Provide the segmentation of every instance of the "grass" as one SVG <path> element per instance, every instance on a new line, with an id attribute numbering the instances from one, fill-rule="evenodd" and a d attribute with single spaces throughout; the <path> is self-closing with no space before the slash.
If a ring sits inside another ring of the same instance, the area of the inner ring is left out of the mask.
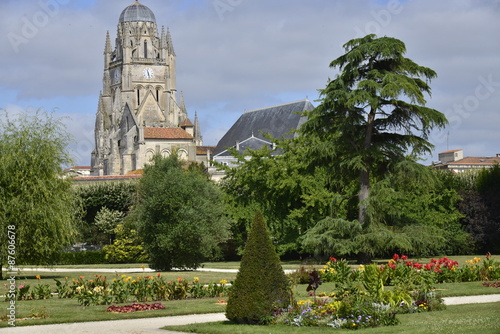
<path id="1" fill-rule="evenodd" d="M 164 310 L 147 311 L 128 313 L 117 313 L 105 312 L 107 305 L 82 307 L 78 303 L 76 299 L 61 299 L 53 298 L 46 300 L 42 300 L 20 301 L 16 302 L 16 326 L 39 325 L 48 324 L 78 322 L 143 318 L 171 316 L 179 315 L 224 312 L 225 306 L 217 303 L 217 298 L 208 298 L 161 302 L 165 306 Z M 31 318 L 33 313 L 40 313 L 47 314 L 49 317 L 45 319 L 40 319 L 20 320 L 24 318 Z M 0 320 L 6 315 L 6 308 L 8 304 L 5 302 L 0 302 Z M 0 321 L 0 328 L 9 326 L 6 321 Z"/>
<path id="2" fill-rule="evenodd" d="M 458 334 L 462 333 L 467 334 L 473 333 L 490 334 L 498 334 L 500 331 L 500 324 L 497 317 L 500 313 L 500 303 L 486 303 L 484 304 L 475 304 L 448 306 L 446 310 L 435 312 L 431 312 L 399 315 L 400 324 L 396 326 L 387 326 L 374 328 L 360 329 L 361 332 L 367 334 L 377 334 L 381 333 L 390 334 L 411 333 L 420 334 L 438 333 L 443 334 L 454 333 Z M 327 333 L 352 333 L 352 330 L 314 327 L 268 326 L 262 326 L 240 325 L 227 322 L 220 322 L 179 326 L 171 326 L 165 327 L 162 329 L 192 333 L 217 334 L 282 334 Z"/>
<path id="3" fill-rule="evenodd" d="M 224 306 L 217 304 L 217 299 L 203 299 L 162 302 L 166 309 L 162 310 L 124 314 L 117 314 L 105 312 L 106 306 L 81 307 L 75 299 L 59 299 L 55 296 L 48 300 L 20 301 L 16 303 L 17 319 L 28 317 L 34 313 L 46 313 L 50 317 L 46 319 L 20 320 L 15 323 L 19 326 L 41 324 L 60 323 L 141 318 L 203 313 L 224 312 Z M 436 313 L 426 313 L 400 316 L 403 325 L 397 326 L 398 330 L 393 332 L 385 331 L 388 327 L 366 330 L 372 333 L 400 333 L 402 328 L 413 328 L 413 318 L 416 322 L 425 321 L 425 325 L 419 324 L 420 327 L 428 328 L 426 317 L 439 319 L 443 318 L 442 322 L 457 323 L 466 322 L 480 326 L 482 334 L 488 333 L 490 326 L 489 314 L 494 310 L 498 316 L 500 303 L 494 303 L 485 309 L 484 315 L 480 312 L 469 312 L 467 307 L 484 309 L 483 304 L 478 304 L 458 306 L 450 306 L 447 311 Z M 67 277 L 76 279 L 81 276 L 90 279 L 96 275 L 104 275 L 110 280 L 117 275 L 125 274 L 132 277 L 154 275 L 148 272 L 140 273 L 70 272 L 46 272 L 20 271 L 16 277 L 17 285 L 23 282 L 30 284 L 32 288 L 38 284 L 49 284 L 54 292 L 56 286 L 54 279 L 63 280 Z M 468 282 L 464 283 L 440 283 L 436 287 L 443 297 L 492 294 L 500 294 L 500 289 L 483 287 L 481 282 Z M 202 283 L 218 282 L 223 279 L 229 281 L 233 281 L 237 273 L 206 272 L 194 271 L 175 271 L 171 272 L 161 272 L 162 277 L 173 281 L 180 277 L 192 282 L 194 277 L 198 277 Z M 118 265 L 92 265 L 70 266 L 56 266 L 55 268 L 89 269 L 116 268 L 140 268 L 140 264 Z M 239 269 L 239 262 L 219 262 L 215 263 L 205 263 L 205 268 L 224 269 Z M 307 299 L 306 285 L 297 285 L 296 290 L 296 299 Z M 329 293 L 334 290 L 334 283 L 325 283 L 319 287 L 317 293 Z M 283 262 L 284 269 L 298 269 L 302 263 L 297 261 Z M 0 296 L 0 318 L 6 313 L 7 302 Z M 452 256 L 451 258 L 462 264 L 475 256 Z M 245 326 L 240 326 L 222 333 L 244 333 Z M 466 316 L 459 317 L 451 316 L 453 310 L 466 310 L 461 312 L 467 312 Z M 299 330 L 303 333 L 303 328 L 297 328 L 285 327 L 286 333 L 296 333 L 291 330 Z M 7 289 L 0 283 L 0 295 L 5 295 Z M 321 269 L 322 264 L 315 265 L 311 260 L 306 264 Z M 324 331 L 324 328 L 311 329 L 309 333 Z M 213 324 L 220 327 L 227 328 L 234 325 L 220 324 Z M 269 333 L 269 329 L 278 330 L 277 326 L 267 328 L 266 333 Z M 7 322 L 0 322 L 0 327 L 7 327 Z M 257 327 L 250 326 L 251 332 L 254 333 Z M 213 333 L 204 329 L 202 333 Z M 36 275 L 41 275 L 40 280 L 36 279 Z M 425 263 L 428 259 L 418 259 Z M 427 329 L 427 333 L 436 331 Z M 469 328 L 466 323 L 462 328 Z M 388 260 L 379 260 L 384 263 Z M 473 320 L 475 314 L 478 318 Z M 496 333 L 500 332 L 497 327 Z M 470 333 L 475 331 L 464 331 Z"/>

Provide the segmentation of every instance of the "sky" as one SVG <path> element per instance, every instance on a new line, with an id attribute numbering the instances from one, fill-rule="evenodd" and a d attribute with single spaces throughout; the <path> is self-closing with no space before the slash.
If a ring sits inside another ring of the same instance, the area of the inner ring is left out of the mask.
<path id="1" fill-rule="evenodd" d="M 435 147 L 434 153 L 421 157 L 426 165 L 438 160 L 438 152 L 464 148 L 464 156 L 494 156 L 500 152 L 500 0 L 306 0 L 140 0 L 154 12 L 159 30 L 163 26 L 170 29 L 177 58 L 177 89 L 182 92 L 191 120 L 197 112 L 205 145 L 215 145 L 244 111 L 308 98 L 316 107 L 320 102 L 318 92 L 339 72 L 329 67 L 330 62 L 344 53 L 342 45 L 349 40 L 371 33 L 401 39 L 406 45 L 408 58 L 437 72 L 438 77 L 431 82 L 432 96 L 427 96 L 427 106 L 444 112 L 450 123 L 444 130 L 433 131 L 429 139 Z M 70 149 L 76 165 L 90 165 L 90 154 L 94 147 L 94 125 L 99 93 L 102 89 L 103 55 L 106 32 L 110 33 L 114 45 L 119 15 L 134 0 L 0 0 L 0 108 L 12 113 L 41 109 L 53 112 L 63 119 L 75 140 Z"/>

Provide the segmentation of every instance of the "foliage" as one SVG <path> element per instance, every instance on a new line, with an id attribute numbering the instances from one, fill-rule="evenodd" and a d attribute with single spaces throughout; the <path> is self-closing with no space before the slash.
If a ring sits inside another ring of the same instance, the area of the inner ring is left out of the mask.
<path id="1" fill-rule="evenodd" d="M 115 236 L 115 230 L 120 223 L 124 217 L 124 213 L 116 210 L 111 210 L 106 207 L 102 207 L 96 215 L 95 220 L 95 225 L 99 230 L 101 232 L 105 234 L 109 237 L 109 245 Z"/>
<path id="2" fill-rule="evenodd" d="M 150 165 L 146 165 L 139 186 L 139 200 L 136 210 L 140 234 L 144 240 L 144 244 L 150 259 L 150 267 L 159 270 L 169 270 L 175 267 L 180 268 L 197 268 L 206 259 L 213 259 L 220 255 L 220 244 L 228 239 L 229 222 L 226 216 L 220 189 L 207 179 L 198 170 L 188 171 L 183 169 L 183 162 L 175 155 L 165 158 L 157 154 Z"/>
<path id="3" fill-rule="evenodd" d="M 116 303 L 123 303 L 131 301 L 140 302 L 146 302 L 150 300 L 156 301 L 181 300 L 188 298 L 220 297 L 227 296 L 232 287 L 226 281 L 214 282 L 207 285 L 201 285 L 196 278 L 191 284 L 186 280 L 179 277 L 176 281 L 168 281 L 158 273 L 153 276 L 140 276 L 134 277 L 125 275 L 117 276 L 111 282 L 107 280 L 107 276 L 96 275 L 91 279 L 86 279 L 82 276 L 75 280 L 66 277 L 64 281 L 56 280 L 56 290 L 59 298 L 76 298 L 80 304 L 84 306 L 109 304 Z"/>
<path id="4" fill-rule="evenodd" d="M 268 318 L 273 315 L 274 309 L 287 307 L 293 303 L 293 298 L 290 286 L 290 282 L 284 273 L 278 256 L 271 240 L 261 213 L 257 212 L 253 221 L 243 255 L 239 271 L 236 277 L 232 291 L 229 297 L 226 311 L 226 315 L 228 319 L 234 322 L 254 324 L 265 323 Z"/>
<path id="5" fill-rule="evenodd" d="M 70 189 L 70 181 L 64 178 L 62 166 L 72 163 L 67 149 L 70 139 L 61 120 L 54 118 L 52 114 L 40 110 L 32 114 L 27 112 L 17 115 L 13 120 L 6 112 L 0 120 L 0 244 L 8 245 L 7 227 L 10 227 L 9 231 L 15 235 L 15 254 L 7 247 L 0 247 L 0 278 L 1 276 L 1 265 L 7 263 L 8 255 L 15 255 L 16 265 L 27 264 L 52 264 L 64 247 L 72 242 L 76 233 L 73 223 L 76 212 L 76 204 Z"/>
<path id="6" fill-rule="evenodd" d="M 500 165 L 496 164 L 491 168 L 480 170 L 478 174 L 474 189 L 479 195 L 481 205 L 485 207 L 484 217 L 485 221 L 480 228 L 483 235 L 482 242 L 478 243 L 479 249 L 485 252 L 500 252 L 500 246 L 498 242 L 500 238 Z"/>
<path id="7" fill-rule="evenodd" d="M 226 178 L 220 183 L 227 195 L 226 199 L 230 205 L 230 214 L 234 217 L 233 234 L 235 244 L 242 249 L 250 223 L 256 210 L 260 210 L 268 223 L 269 230 L 276 243 L 278 254 L 292 254 L 300 251 L 300 246 L 297 240 L 302 233 L 312 226 L 313 222 L 329 213 L 330 205 L 332 196 L 325 187 L 326 175 L 321 167 L 311 172 L 306 172 L 307 165 L 303 153 L 303 147 L 299 140 L 271 139 L 275 145 L 275 149 L 270 149 L 265 146 L 258 150 L 248 150 L 241 154 L 233 149 L 229 151 L 237 160 L 237 167 L 219 166 L 225 170 Z"/>
<path id="8" fill-rule="evenodd" d="M 99 218 L 99 211 L 101 216 L 104 214 L 109 217 L 108 222 L 115 224 L 120 220 L 118 216 L 125 216 L 131 210 L 137 194 L 137 182 L 134 181 L 130 182 L 113 182 L 99 183 L 88 185 L 78 185 L 74 187 L 74 191 L 81 204 L 82 210 L 82 221 L 80 227 L 81 241 L 93 244 L 105 244 L 109 243 L 109 235 L 100 228 L 97 223 L 96 218 Z M 107 223 L 104 230 L 111 232 L 112 227 Z"/>
<path id="9" fill-rule="evenodd" d="M 342 179 L 344 184 L 349 184 L 355 180 L 359 180 L 358 193 L 358 223 L 363 226 L 369 223 L 368 210 L 371 181 L 394 169 L 395 164 L 405 159 L 408 151 L 414 156 L 431 152 L 432 146 L 427 140 L 429 132 L 435 127 L 443 127 L 447 122 L 445 116 L 436 110 L 425 107 L 424 93 L 430 94 L 431 89 L 428 82 L 437 75 L 432 69 L 418 65 L 404 56 L 406 48 L 402 41 L 388 37 L 376 38 L 374 34 L 348 41 L 344 46 L 346 53 L 331 62 L 330 67 L 338 68 L 341 72 L 334 80 L 330 80 L 325 89 L 320 90 L 322 98 L 320 105 L 312 111 L 307 113 L 308 119 L 301 129 L 302 133 L 309 138 L 309 151 L 312 163 L 323 165 L 328 161 L 331 173 Z"/>
<path id="10" fill-rule="evenodd" d="M 110 263 L 140 263 L 148 261 L 148 257 L 144 247 L 142 238 L 139 235 L 137 231 L 129 227 L 125 224 L 118 224 L 115 230 L 116 236 L 117 236 L 112 245 L 103 246 L 106 261 Z"/>
<path id="11" fill-rule="evenodd" d="M 408 160 L 397 163 L 397 170 L 389 174 L 373 184 L 367 212 L 370 218 L 371 223 L 367 226 L 362 227 L 357 220 L 350 221 L 340 216 L 327 217 L 317 222 L 315 226 L 308 230 L 302 238 L 302 244 L 305 250 L 320 255 L 331 253 L 347 256 L 355 254 L 367 254 L 371 256 L 382 256 L 395 252 L 403 252 L 417 256 L 428 256 L 448 251 L 458 254 L 471 251 L 469 235 L 462 229 L 459 220 L 462 215 L 456 208 L 459 197 L 456 191 L 447 187 L 437 172 Z"/>

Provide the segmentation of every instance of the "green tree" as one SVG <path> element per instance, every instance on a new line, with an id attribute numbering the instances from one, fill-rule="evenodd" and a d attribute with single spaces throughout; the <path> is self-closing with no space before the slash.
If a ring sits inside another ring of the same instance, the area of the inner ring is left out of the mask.
<path id="1" fill-rule="evenodd" d="M 437 75 L 429 68 L 418 65 L 404 56 L 406 48 L 403 42 L 394 38 L 386 37 L 377 38 L 373 35 L 368 35 L 362 38 L 354 39 L 344 44 L 346 53 L 330 63 L 330 67 L 339 69 L 340 73 L 321 90 L 321 104 L 310 112 L 306 113 L 308 120 L 301 129 L 304 135 L 310 138 L 310 156 L 313 163 L 328 164 L 335 175 L 343 177 L 345 184 L 358 179 L 358 223 L 363 226 L 368 223 L 368 206 L 371 180 L 393 169 L 394 165 L 403 160 L 408 153 L 417 156 L 421 154 L 431 152 L 433 146 L 428 140 L 428 134 L 435 127 L 444 127 L 447 121 L 444 115 L 438 111 L 425 106 L 425 93 L 430 94 L 429 81 Z"/>
<path id="2" fill-rule="evenodd" d="M 112 245 L 103 246 L 103 250 L 105 253 L 105 259 L 110 263 L 139 263 L 148 261 L 148 257 L 144 247 L 143 241 L 136 230 L 131 227 L 130 224 L 124 223 L 119 223 L 115 229 L 116 237 Z"/>
<path id="3" fill-rule="evenodd" d="M 70 139 L 60 119 L 54 118 L 53 114 L 39 110 L 35 113 L 23 113 L 11 118 L 6 112 L 0 120 L 0 267 L 6 264 L 9 255 L 14 257 L 16 265 L 29 264 L 40 264 L 45 265 L 53 263 L 62 249 L 71 243 L 75 235 L 74 222 L 76 211 L 75 198 L 70 190 L 71 184 L 63 175 L 63 166 L 72 163 L 67 149 Z M 15 251 L 11 252 L 14 248 L 8 249 L 9 240 L 14 240 Z M 8 228 L 15 233 L 8 235 Z M 14 239 L 7 239 L 13 235 Z"/>
<path id="4" fill-rule="evenodd" d="M 220 255 L 220 244 L 226 241 L 229 236 L 229 221 L 225 213 L 221 190 L 197 170 L 185 170 L 183 162 L 175 155 L 165 158 L 158 155 L 153 158 L 152 164 L 144 166 L 144 174 L 139 183 L 139 200 L 136 213 L 140 234 L 144 241 L 150 260 L 151 267 L 158 270 L 169 270 L 175 267 L 180 268 L 197 268 L 205 259 L 213 259 Z"/>
<path id="5" fill-rule="evenodd" d="M 80 232 L 79 241 L 86 242 L 93 244 L 104 244 L 109 242 L 109 235 L 102 232 L 96 224 L 96 218 L 98 214 L 104 207 L 108 210 L 120 212 L 125 216 L 129 213 L 136 198 L 137 194 L 137 181 L 129 181 L 127 182 L 111 182 L 99 183 L 88 185 L 75 185 L 73 189 L 81 204 L 82 211 L 80 223 L 78 227 Z"/>
<path id="6" fill-rule="evenodd" d="M 230 213 L 234 218 L 233 237 L 238 238 L 237 242 L 238 246 L 242 247 L 246 239 L 247 232 L 257 210 L 261 211 L 265 218 L 271 234 L 276 244 L 278 253 L 282 255 L 300 252 L 298 237 L 313 225 L 320 218 L 328 214 L 332 195 L 325 186 L 325 173 L 324 168 L 318 168 L 311 173 L 305 170 L 307 165 L 299 141 L 273 139 L 276 144 L 276 150 L 270 150 L 267 146 L 257 150 L 247 150 L 243 155 L 234 150 L 230 151 L 234 157 L 238 159 L 236 168 L 225 167 L 226 178 L 221 182 L 221 186 L 227 195 L 227 200 L 230 205 Z"/>
<path id="7" fill-rule="evenodd" d="M 120 211 L 115 210 L 111 210 L 106 207 L 102 207 L 100 211 L 97 214 L 95 218 L 95 225 L 100 231 L 108 236 L 109 244 L 111 244 L 116 234 L 115 230 L 120 223 L 121 223 L 124 218 L 124 213 Z"/>
<path id="8" fill-rule="evenodd" d="M 226 315 L 229 320 L 240 323 L 258 324 L 266 322 L 278 308 L 285 308 L 292 304 L 293 300 L 290 283 L 283 270 L 261 213 L 257 212 L 253 221 L 240 265 L 240 269 L 234 282 L 233 288 L 228 300 Z"/>

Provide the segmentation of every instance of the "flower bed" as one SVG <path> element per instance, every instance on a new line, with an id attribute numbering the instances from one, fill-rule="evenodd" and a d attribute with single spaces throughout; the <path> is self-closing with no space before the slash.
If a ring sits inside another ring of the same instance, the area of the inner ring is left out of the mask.
<path id="1" fill-rule="evenodd" d="M 410 261 L 407 256 L 396 254 L 384 265 L 362 265 L 356 270 L 351 269 L 346 260 L 341 260 L 331 257 L 324 267 L 318 271 L 313 270 L 309 275 L 309 283 L 307 290 L 313 299 L 302 301 L 285 309 L 276 310 L 273 318 L 269 322 L 276 324 L 287 324 L 293 326 L 323 326 L 328 327 L 354 329 L 399 324 L 396 314 L 436 311 L 445 308 L 443 301 L 439 294 L 434 291 L 434 284 L 444 282 L 463 282 L 475 280 L 495 280 L 500 278 L 500 263 L 493 261 L 488 253 L 485 259 L 475 258 L 466 262 L 461 268 L 456 261 L 447 258 L 433 259 L 427 264 Z M 316 297 L 316 290 L 322 282 L 335 282 L 335 290 L 328 297 L 320 299 Z M 388 284 L 394 286 L 389 290 L 384 289 Z M 306 273 L 302 272 L 301 277 Z"/>
<path id="2" fill-rule="evenodd" d="M 114 303 L 158 301 L 179 300 L 190 298 L 219 297 L 227 296 L 231 288 L 226 280 L 222 280 L 218 283 L 211 283 L 207 285 L 201 284 L 196 276 L 192 283 L 179 277 L 176 281 L 166 281 L 158 272 L 155 276 L 135 277 L 124 275 L 119 276 L 109 281 L 106 276 L 96 275 L 91 279 L 87 279 L 83 276 L 71 280 L 67 277 L 63 280 L 56 280 L 56 292 L 59 298 L 76 298 L 82 306 L 96 305 L 108 305 Z M 16 299 L 21 300 L 50 298 L 52 294 L 48 284 L 38 285 L 30 290 L 30 286 L 23 283 L 16 287 Z"/>
<path id="3" fill-rule="evenodd" d="M 106 308 L 106 312 L 121 313 L 128 313 L 140 311 L 146 311 L 164 309 L 166 308 L 160 303 L 156 303 L 150 304 L 145 303 L 141 304 L 135 303 L 131 305 L 118 306 L 114 305 L 109 306 Z"/>

